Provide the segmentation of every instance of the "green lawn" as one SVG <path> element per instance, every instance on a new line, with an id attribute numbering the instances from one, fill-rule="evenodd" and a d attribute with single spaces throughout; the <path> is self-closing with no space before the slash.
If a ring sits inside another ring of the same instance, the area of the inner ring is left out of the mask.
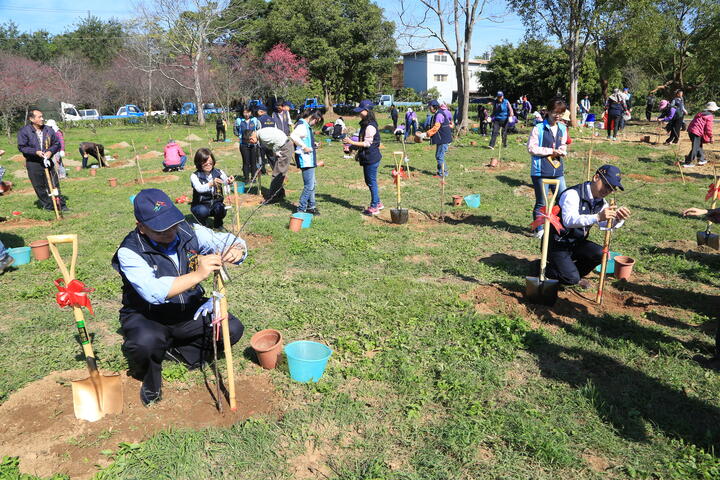
<path id="1" fill-rule="evenodd" d="M 288 231 L 289 205 L 264 206 L 249 222 L 245 232 L 262 239 L 242 266 L 231 270 L 234 280 L 228 287 L 230 308 L 246 326 L 246 334 L 234 349 L 236 369 L 245 375 L 266 375 L 276 390 L 279 414 L 253 417 L 229 428 L 168 429 L 140 443 L 118 443 L 104 455 L 115 462 L 97 475 L 106 479 L 295 478 L 380 479 L 720 479 L 720 461 L 711 453 L 720 443 L 720 379 L 691 360 L 694 355 L 711 353 L 717 310 L 718 256 L 695 247 L 695 232 L 705 228 L 702 220 L 680 218 L 682 207 L 701 206 L 713 171 L 708 168 L 686 170 L 687 184 L 680 183 L 672 149 L 633 142 L 608 143 L 602 134 L 594 144 L 594 167 L 609 160 L 624 170 L 626 193 L 617 195 L 618 204 L 628 206 L 635 216 L 613 237 L 612 249 L 637 259 L 634 277 L 623 285 L 613 280 L 607 309 L 596 308 L 570 291 L 562 292 L 557 311 L 528 305 L 521 300 L 529 262 L 538 256 L 538 241 L 524 235 L 532 221 L 526 131 L 510 137 L 500 170 L 484 167 L 499 152 L 486 149 L 487 140 L 472 134 L 454 143 L 447 156 L 450 173 L 446 189 L 445 222 L 437 221 L 441 205 L 433 151 L 427 144 L 407 146 L 415 176 L 403 183 L 403 205 L 413 210 L 409 225 L 397 226 L 386 220 L 395 201 L 391 180 L 392 152 L 401 146 L 385 133 L 380 195 L 387 208 L 382 218 L 369 219 L 360 213 L 370 200 L 359 165 L 343 158 L 339 143 L 324 144 L 318 156 L 327 166 L 317 169 L 317 198 L 322 214 L 308 231 Z M 117 331 L 120 279 L 109 264 L 118 243 L 135 225 L 128 197 L 139 190 L 135 185 L 107 188 L 106 178 L 117 177 L 120 184 L 132 182 L 138 172 L 134 167 L 101 169 L 94 180 L 62 182 L 72 212 L 64 221 L 0 231 L 0 239 L 8 246 L 20 246 L 50 234 L 77 233 L 81 241 L 77 277 L 95 289 L 96 316 L 88 322 L 103 369 L 126 369 Z M 59 275 L 53 260 L 32 263 L 0 276 L 3 310 L 0 316 L 0 401 L 53 371 L 83 368 L 69 312 L 55 308 L 52 280 Z M 286 367 L 263 373 L 243 355 L 251 334 L 263 328 L 279 328 L 287 340 L 314 339 L 327 342 L 335 352 L 320 383 L 307 385 L 291 382 Z M 128 126 L 91 130 L 78 128 L 66 131 L 68 157 L 77 161 L 78 142 L 95 139 L 106 145 L 134 140 L 141 153 L 161 150 L 168 137 L 183 139 L 190 133 L 210 137 L 202 128 Z M 52 221 L 53 214 L 34 208 L 35 196 L 15 193 L 0 198 L 0 216 L 19 209 L 25 219 Z M 566 164 L 568 186 L 582 181 L 587 142 L 575 141 Z M 0 138 L 0 147 L 8 151 L 1 161 L 19 191 L 30 184 L 12 176 L 24 163 L 9 159 L 17 151 L 12 139 Z M 190 193 L 188 168 L 173 182 L 153 184 L 174 197 Z M 219 150 L 219 166 L 230 173 L 241 172 L 237 149 Z M 452 207 L 451 194 L 481 193 L 481 208 Z M 7 458 L 0 466 L 1 478 L 19 478 L 17 459 Z M 293 170 L 288 187 L 290 201 L 297 201 L 303 181 Z M 201 383 L 199 372 L 179 373 L 175 382 Z M 160 169 L 160 158 L 141 161 L 144 171 Z M 128 148 L 107 150 L 124 161 L 133 155 Z M 243 220 L 253 210 L 242 208 Z M 71 178 L 88 175 L 71 171 Z"/>

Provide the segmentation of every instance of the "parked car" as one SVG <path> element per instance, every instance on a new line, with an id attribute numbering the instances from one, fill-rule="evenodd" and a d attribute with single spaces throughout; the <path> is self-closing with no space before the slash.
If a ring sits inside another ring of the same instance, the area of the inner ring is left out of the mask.
<path id="1" fill-rule="evenodd" d="M 121 119 L 129 117 L 141 117 L 146 114 L 137 106 L 133 104 L 129 104 L 121 107 L 117 111 L 116 115 L 102 116 L 101 115 L 101 119 Z"/>
<path id="2" fill-rule="evenodd" d="M 319 103 L 317 98 L 306 98 L 304 103 L 302 107 L 303 110 L 309 108 L 317 109 L 321 109 L 325 107 L 325 105 Z"/>
<path id="3" fill-rule="evenodd" d="M 72 104 L 61 102 L 60 105 L 61 116 L 62 120 L 67 121 L 78 121 L 82 119 L 82 118 L 75 106 Z"/>
<path id="4" fill-rule="evenodd" d="M 82 109 L 78 111 L 80 116 L 83 120 L 98 120 L 100 119 L 100 115 L 97 109 Z"/>
<path id="5" fill-rule="evenodd" d="M 204 103 L 203 106 L 203 111 L 205 115 L 218 114 L 222 113 L 226 110 L 213 104 L 215 103 Z M 197 110 L 195 102 L 187 102 L 182 105 L 180 113 L 184 115 L 193 115 L 197 114 Z"/>
<path id="6" fill-rule="evenodd" d="M 395 102 L 393 95 L 387 94 L 382 94 L 384 95 L 379 95 L 376 104 L 383 106 L 389 106 L 393 104 L 396 106 L 415 107 L 421 106 L 424 104 L 421 102 Z"/>

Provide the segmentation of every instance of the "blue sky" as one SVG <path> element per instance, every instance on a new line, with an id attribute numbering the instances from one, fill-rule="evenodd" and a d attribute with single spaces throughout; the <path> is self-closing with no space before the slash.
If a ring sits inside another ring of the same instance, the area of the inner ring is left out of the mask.
<path id="1" fill-rule="evenodd" d="M 72 30 L 79 19 L 91 14 L 103 19 L 116 18 L 122 20 L 134 16 L 133 0 L 115 0 L 109 1 L 87 0 L 34 0 L 30 2 L 21 0 L 0 0 L 0 23 L 11 21 L 15 22 L 21 31 L 47 30 L 52 34 L 62 33 L 68 30 Z M 505 2 L 499 2 L 487 13 L 501 17 L 501 23 L 496 23 L 485 20 L 478 23 L 473 40 L 472 55 L 480 55 L 495 45 L 507 41 L 515 43 L 521 39 L 524 33 L 524 28 L 516 15 L 505 12 Z M 398 23 L 397 16 L 399 0 L 372 0 L 385 9 L 385 17 Z M 414 45 L 423 48 L 433 48 L 441 45 L 431 42 L 421 43 L 416 41 Z M 398 44 L 401 51 L 409 51 L 408 46 L 402 42 Z"/>

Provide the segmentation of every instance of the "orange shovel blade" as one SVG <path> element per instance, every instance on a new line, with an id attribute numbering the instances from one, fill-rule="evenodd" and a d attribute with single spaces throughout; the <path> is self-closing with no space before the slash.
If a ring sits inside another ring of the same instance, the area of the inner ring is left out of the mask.
<path id="1" fill-rule="evenodd" d="M 91 373 L 90 377 L 80 380 L 72 381 L 73 405 L 76 418 L 92 422 L 99 420 L 106 414 L 114 414 L 121 413 L 123 409 L 123 395 L 122 384 L 120 375 L 100 375 L 97 371 Z"/>

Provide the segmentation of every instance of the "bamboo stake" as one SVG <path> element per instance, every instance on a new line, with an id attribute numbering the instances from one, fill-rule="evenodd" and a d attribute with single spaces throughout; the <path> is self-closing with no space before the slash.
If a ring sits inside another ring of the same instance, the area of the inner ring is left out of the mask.
<path id="1" fill-rule="evenodd" d="M 144 179 L 143 179 L 139 161 L 139 156 L 137 153 L 136 148 L 134 142 L 134 140 L 132 140 L 133 152 L 134 150 L 135 157 L 135 161 L 139 176 L 141 185 L 142 184 L 144 184 Z"/>
<path id="2" fill-rule="evenodd" d="M 675 163 L 678 167 L 683 184 L 686 184 L 686 182 L 683 171 L 683 168 L 680 163 L 678 159 L 678 156 L 679 142 L 675 147 L 674 151 Z"/>
<path id="3" fill-rule="evenodd" d="M 222 334 L 223 338 L 223 343 L 228 379 L 228 388 L 230 408 L 233 412 L 237 410 L 235 388 L 234 370 L 230 336 L 226 288 L 222 276 L 219 272 L 215 272 L 215 279 L 217 286 L 217 290 L 220 295 L 220 310 Z"/>
<path id="4" fill-rule="evenodd" d="M 600 306 L 602 303 L 604 286 L 606 277 L 607 263 L 609 255 L 609 248 L 612 225 L 613 225 L 613 219 L 609 219 L 607 222 L 607 229 L 605 232 L 601 268 L 600 279 L 596 299 L 596 303 Z M 611 208 L 615 207 L 615 199 L 612 199 L 610 205 Z"/>
<path id="5" fill-rule="evenodd" d="M 234 191 L 235 195 L 234 202 L 235 211 L 234 216 L 235 230 L 235 234 L 239 236 L 239 231 L 241 226 L 240 221 L 240 216 L 239 212 L 240 204 L 239 199 L 238 184 L 237 179 L 234 183 Z"/>

